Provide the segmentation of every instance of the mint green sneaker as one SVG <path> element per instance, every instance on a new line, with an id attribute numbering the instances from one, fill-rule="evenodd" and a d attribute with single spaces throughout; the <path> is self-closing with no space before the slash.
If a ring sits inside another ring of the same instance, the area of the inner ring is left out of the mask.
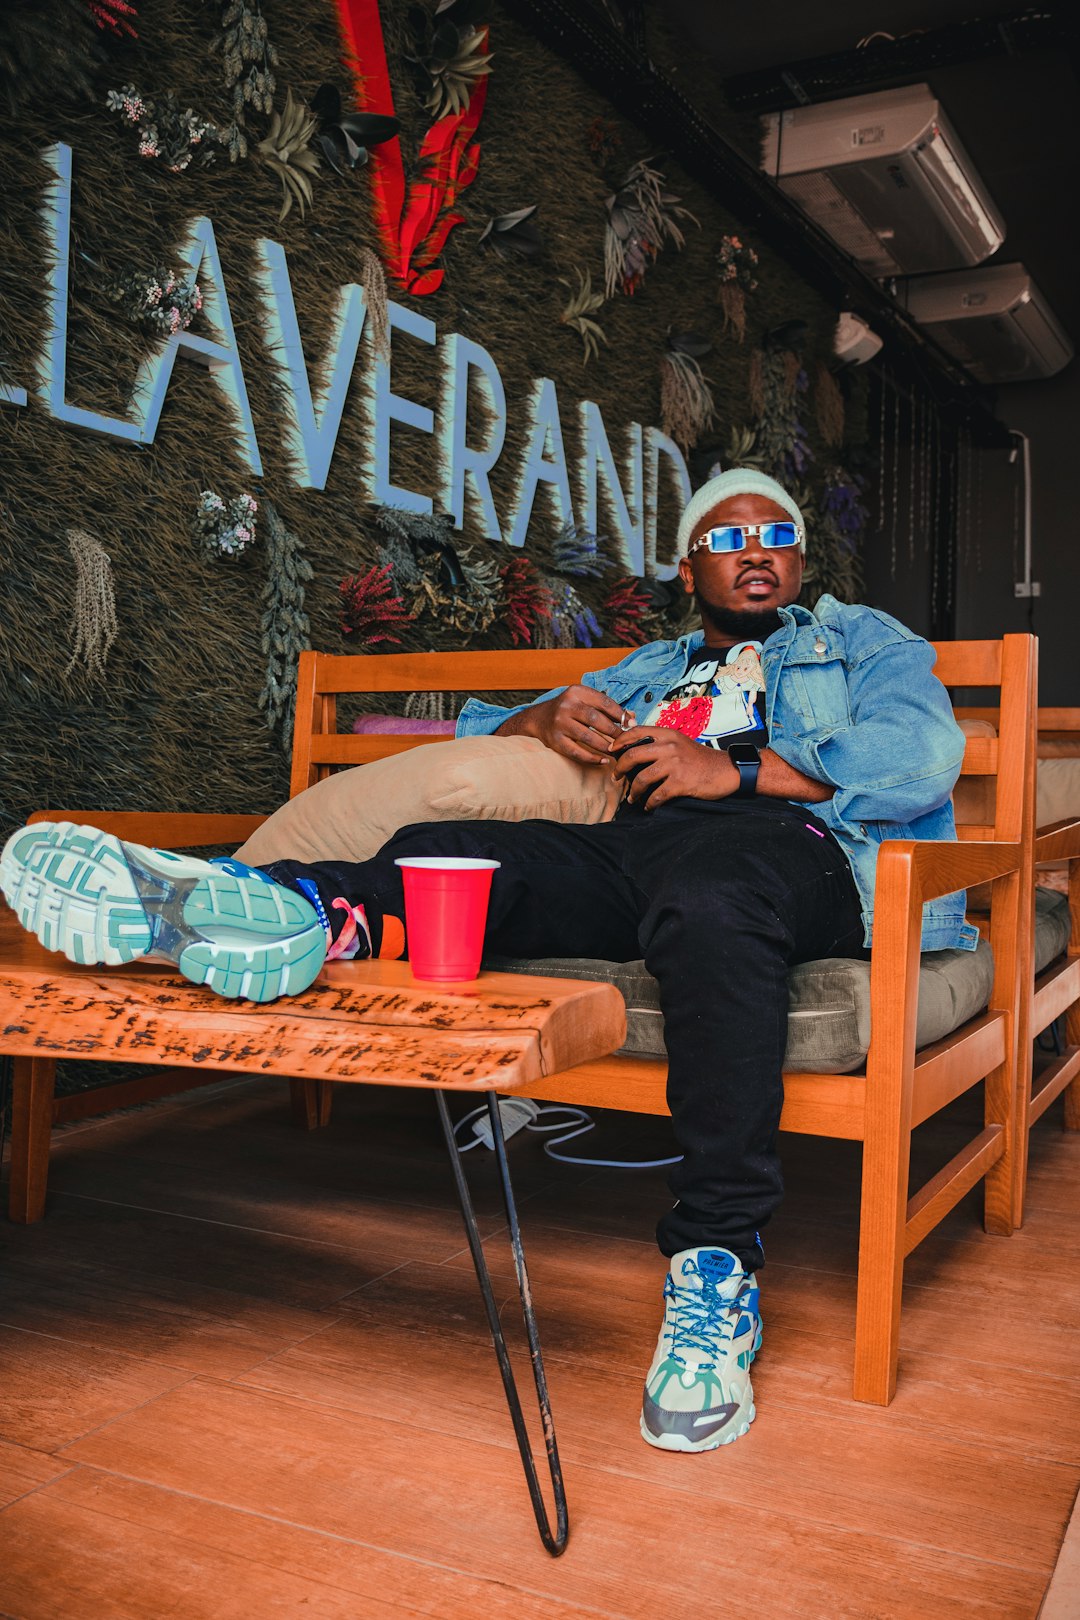
<path id="1" fill-rule="evenodd" d="M 326 933 L 308 900 L 258 871 L 233 860 L 217 863 L 125 842 L 90 826 L 42 822 L 20 829 L 9 838 L 0 855 L 0 889 L 22 924 L 47 947 L 78 963 L 118 965 L 144 957 L 173 961 L 185 978 L 225 996 L 263 1002 L 305 990 L 318 974 L 326 954 Z"/>
<path id="2" fill-rule="evenodd" d="M 699 1452 L 725 1445 L 746 1433 L 755 1415 L 749 1368 L 762 1342 L 756 1275 L 746 1274 L 737 1258 L 726 1249 L 700 1248 L 682 1251 L 671 1258 L 664 1289 L 665 1314 L 654 1357 L 646 1377 L 641 1418 L 641 1434 L 648 1444 L 671 1451 Z"/>

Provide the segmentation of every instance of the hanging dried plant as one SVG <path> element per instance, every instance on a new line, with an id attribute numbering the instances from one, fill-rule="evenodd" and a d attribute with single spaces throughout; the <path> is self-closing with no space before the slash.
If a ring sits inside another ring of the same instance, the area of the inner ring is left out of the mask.
<path id="1" fill-rule="evenodd" d="M 367 313 L 366 318 L 370 331 L 374 353 L 389 364 L 390 358 L 390 330 L 388 308 L 388 298 L 385 274 L 381 261 L 370 248 L 363 247 L 359 248 L 360 282 Z"/>
<path id="2" fill-rule="evenodd" d="M 466 109 L 477 85 L 490 71 L 493 58 L 487 51 L 488 28 L 474 25 L 477 7 L 464 0 L 443 0 L 432 18 L 420 7 L 414 8 L 415 50 L 407 58 L 418 70 L 424 95 L 424 104 L 436 121 L 449 114 L 457 115 Z"/>
<path id="3" fill-rule="evenodd" d="M 533 645 L 534 634 L 541 621 L 550 621 L 553 604 L 553 594 L 528 556 L 520 555 L 514 557 L 499 570 L 503 597 L 500 614 L 511 633 L 514 644 Z"/>
<path id="4" fill-rule="evenodd" d="M 318 159 L 309 144 L 317 126 L 317 121 L 305 103 L 294 98 L 291 87 L 287 92 L 283 113 L 274 112 L 269 131 L 256 149 L 259 159 L 278 176 L 282 184 L 283 204 L 278 217 L 279 223 L 285 219 L 296 200 L 302 219 L 313 198 L 312 176 L 318 172 Z"/>
<path id="5" fill-rule="evenodd" d="M 735 235 L 723 235 L 717 260 L 721 275 L 716 296 L 723 310 L 725 332 L 732 331 L 740 343 L 744 341 L 746 329 L 746 297 L 757 290 L 758 282 L 754 273 L 759 261 L 756 252 Z"/>
<path id="6" fill-rule="evenodd" d="M 618 191 L 606 200 L 608 218 L 605 233 L 605 294 L 610 297 L 620 290 L 631 295 L 642 282 L 649 264 L 654 261 L 663 247 L 671 241 L 680 250 L 686 242 L 678 221 L 700 222 L 681 204 L 679 198 L 663 189 L 664 176 L 645 159 L 635 164 L 628 170 Z"/>
<path id="7" fill-rule="evenodd" d="M 282 726 L 282 743 L 287 752 L 291 749 L 299 653 L 311 647 L 309 620 L 305 610 L 305 585 L 314 575 L 299 537 L 286 526 L 270 500 L 264 499 L 263 514 L 266 526 L 266 556 L 267 578 L 260 598 L 265 605 L 261 621 L 262 651 L 266 661 L 265 684 L 257 702 L 266 712 L 267 726 Z"/>
<path id="8" fill-rule="evenodd" d="M 613 565 L 611 559 L 603 555 L 599 548 L 602 540 L 607 538 L 583 530 L 579 531 L 573 519 L 568 519 L 560 529 L 552 544 L 553 563 L 558 572 L 578 577 L 598 578 Z"/>
<path id="9" fill-rule="evenodd" d="M 278 64 L 278 52 L 269 40 L 267 26 L 258 0 L 227 0 L 222 13 L 222 32 L 214 42 L 214 49 L 222 49 L 225 87 L 231 94 L 233 121 L 222 134 L 232 162 L 247 156 L 246 108 L 266 114 L 272 114 L 276 87 L 274 69 Z"/>
<path id="10" fill-rule="evenodd" d="M 128 124 L 137 126 L 139 139 L 138 152 L 143 159 L 159 160 L 170 173 L 181 173 L 195 161 L 202 165 L 212 162 L 215 156 L 214 146 L 222 141 L 223 133 L 213 123 L 198 116 L 190 107 L 182 108 L 175 94 L 171 91 L 157 98 L 143 97 L 133 85 L 126 85 L 119 91 L 108 91 L 105 103 L 109 110 L 120 113 Z"/>
<path id="11" fill-rule="evenodd" d="M 577 332 L 583 343 L 583 366 L 588 364 L 590 359 L 598 357 L 600 343 L 607 345 L 608 340 L 600 325 L 590 317 L 606 302 L 603 294 L 592 290 L 590 272 L 574 269 L 578 284 L 560 316 L 560 322 Z M 572 284 L 564 278 L 560 278 L 561 284 L 569 288 Z"/>
<path id="12" fill-rule="evenodd" d="M 661 422 L 663 431 L 685 450 L 691 449 L 712 424 L 715 416 L 715 403 L 709 386 L 701 370 L 699 359 L 710 351 L 712 345 L 699 334 L 691 332 L 669 334 L 667 350 L 660 360 L 661 392 Z"/>
<path id="13" fill-rule="evenodd" d="M 543 250 L 543 239 L 532 217 L 536 213 L 538 205 L 532 205 L 506 214 L 490 217 L 485 224 L 478 239 L 478 245 L 485 249 L 493 249 L 503 260 L 518 257 L 529 259 L 538 257 Z"/>
<path id="14" fill-rule="evenodd" d="M 341 628 L 344 635 L 358 637 L 365 648 L 385 642 L 400 646 L 400 637 L 393 634 L 393 630 L 411 622 L 411 617 L 405 609 L 400 597 L 392 594 L 389 564 L 371 568 L 366 574 L 350 576 L 341 581 L 339 588 L 341 603 Z"/>
<path id="15" fill-rule="evenodd" d="M 816 366 L 813 398 L 816 424 L 823 443 L 829 448 L 837 448 L 843 443 L 845 428 L 845 409 L 843 396 L 836 378 L 823 361 Z"/>
<path id="16" fill-rule="evenodd" d="M 118 634 L 113 577 L 110 560 L 100 541 L 84 529 L 67 529 L 68 544 L 76 567 L 76 593 L 73 619 L 75 630 L 71 659 L 64 672 L 69 677 L 81 659 L 91 679 L 98 679 L 104 676 L 107 657 Z"/>

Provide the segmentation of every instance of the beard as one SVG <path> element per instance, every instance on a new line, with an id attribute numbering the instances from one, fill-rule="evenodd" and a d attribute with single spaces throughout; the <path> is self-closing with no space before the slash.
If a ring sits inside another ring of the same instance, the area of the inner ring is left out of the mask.
<path id="1" fill-rule="evenodd" d="M 706 601 L 699 592 L 695 592 L 695 601 L 706 633 L 713 631 L 723 636 L 730 636 L 738 640 L 755 640 L 763 642 L 772 634 L 781 628 L 783 622 L 776 610 L 771 608 L 753 609 L 729 609 L 713 606 Z"/>

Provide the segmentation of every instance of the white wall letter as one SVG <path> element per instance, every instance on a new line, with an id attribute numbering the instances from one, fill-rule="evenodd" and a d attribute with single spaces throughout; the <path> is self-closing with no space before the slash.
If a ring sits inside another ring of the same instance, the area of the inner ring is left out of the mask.
<path id="1" fill-rule="evenodd" d="M 443 390 L 440 408 L 440 443 L 443 479 L 442 499 L 457 528 L 463 528 L 468 480 L 471 510 L 485 538 L 498 541 L 502 537 L 488 476 L 502 451 L 506 429 L 506 393 L 496 363 L 482 346 L 458 334 L 452 334 L 445 344 L 443 354 Z M 483 444 L 472 449 L 467 442 L 469 389 L 470 375 L 475 375 L 486 408 L 487 426 Z"/>
<path id="2" fill-rule="evenodd" d="M 579 406 L 582 442 L 582 454 L 579 471 L 584 500 L 582 526 L 586 532 L 599 533 L 602 526 L 599 511 L 600 484 L 614 525 L 614 535 L 621 563 L 631 573 L 642 577 L 645 571 L 644 548 L 644 488 L 642 430 L 639 424 L 631 422 L 628 432 L 629 442 L 625 464 L 627 495 L 620 481 L 599 406 L 584 400 Z"/>
<path id="3" fill-rule="evenodd" d="M 390 362 L 381 357 L 376 359 L 371 397 L 372 443 L 372 466 L 369 484 L 371 499 L 378 503 L 421 514 L 430 514 L 433 509 L 432 498 L 394 485 L 390 477 L 391 421 L 398 421 L 431 435 L 434 429 L 434 414 L 432 410 L 395 394 L 390 390 Z M 402 330 L 422 342 L 435 346 L 438 329 L 433 321 L 393 301 L 388 301 L 388 322 L 392 339 L 393 330 Z"/>
<path id="4" fill-rule="evenodd" d="M 529 417 L 528 447 L 519 477 L 509 544 L 524 545 L 539 482 L 547 483 L 559 526 L 573 519 L 573 513 L 555 383 L 550 379 L 536 379 L 532 385 L 528 407 Z M 544 452 L 550 448 L 550 459 Z"/>
<path id="5" fill-rule="evenodd" d="M 313 394 L 307 372 L 285 252 L 281 244 L 268 239 L 257 240 L 255 283 L 265 314 L 265 339 L 281 383 L 281 399 L 285 416 L 283 438 L 299 487 L 325 489 L 364 324 L 366 308 L 360 286 L 352 282 L 338 290 L 329 343 L 320 370 L 320 380 Z"/>

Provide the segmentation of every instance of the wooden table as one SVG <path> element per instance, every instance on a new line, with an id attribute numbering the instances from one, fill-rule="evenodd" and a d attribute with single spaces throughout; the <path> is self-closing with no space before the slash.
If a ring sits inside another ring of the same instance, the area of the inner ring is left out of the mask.
<path id="1" fill-rule="evenodd" d="M 625 1039 L 625 1008 L 618 991 L 604 983 L 489 973 L 459 986 L 438 986 L 415 981 L 407 962 L 329 963 L 306 993 L 272 1003 L 230 1002 L 181 978 L 169 963 L 138 962 L 119 968 L 80 966 L 48 951 L 0 904 L 0 1054 L 13 1061 L 11 1219 L 28 1223 L 44 1212 L 56 1061 L 62 1059 L 143 1063 L 322 1082 L 418 1086 L 434 1091 L 464 1220 L 541 1538 L 554 1555 L 564 1550 L 568 1529 L 565 1496 L 496 1095 L 613 1052 Z M 445 1097 L 446 1090 L 481 1092 L 487 1100 L 556 1505 L 556 1530 L 550 1529 Z"/>

